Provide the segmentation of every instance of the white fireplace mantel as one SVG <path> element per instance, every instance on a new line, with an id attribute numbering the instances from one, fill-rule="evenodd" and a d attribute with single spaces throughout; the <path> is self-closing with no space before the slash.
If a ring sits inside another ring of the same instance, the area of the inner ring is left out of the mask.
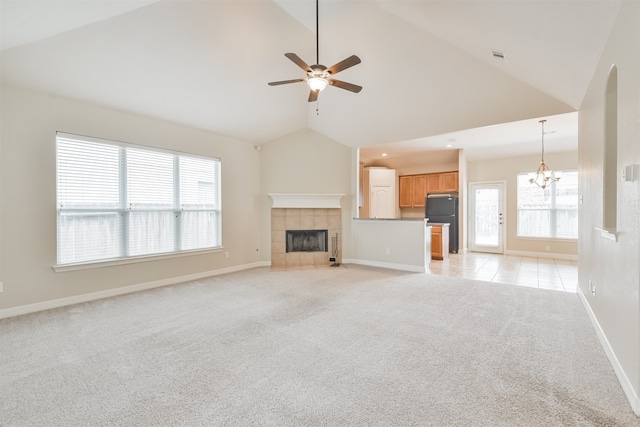
<path id="1" fill-rule="evenodd" d="M 272 208 L 341 208 L 340 200 L 345 194 L 300 194 L 270 193 L 268 194 L 273 200 Z"/>

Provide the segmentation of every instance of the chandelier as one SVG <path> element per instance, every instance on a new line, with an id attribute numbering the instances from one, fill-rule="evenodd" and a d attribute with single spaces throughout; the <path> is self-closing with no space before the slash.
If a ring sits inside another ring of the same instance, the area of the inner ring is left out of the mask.
<path id="1" fill-rule="evenodd" d="M 542 129 L 542 151 L 541 162 L 536 172 L 534 173 L 529 173 L 529 183 L 537 185 L 544 190 L 547 186 L 557 181 L 561 178 L 560 172 L 554 172 L 545 164 L 544 159 L 544 124 L 547 120 L 540 120 L 541 125 Z"/>

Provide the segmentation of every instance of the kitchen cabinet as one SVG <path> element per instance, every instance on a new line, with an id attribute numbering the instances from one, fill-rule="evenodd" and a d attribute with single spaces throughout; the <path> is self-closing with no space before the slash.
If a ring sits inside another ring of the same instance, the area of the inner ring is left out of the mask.
<path id="1" fill-rule="evenodd" d="M 430 174 L 426 175 L 427 179 L 427 193 L 437 193 L 442 191 L 442 174 L 438 173 L 436 174 Z"/>
<path id="2" fill-rule="evenodd" d="M 431 250 L 432 259 L 442 260 L 448 257 L 449 251 L 449 224 L 431 224 L 432 227 Z"/>
<path id="3" fill-rule="evenodd" d="M 408 207 L 412 207 L 413 180 L 413 176 L 399 176 L 399 205 L 401 208 Z"/>
<path id="4" fill-rule="evenodd" d="M 436 173 L 399 176 L 399 208 L 405 208 L 424 207 L 427 194 L 434 193 L 459 192 L 458 177 L 458 171 L 452 172 Z"/>
<path id="5" fill-rule="evenodd" d="M 425 207 L 425 198 L 427 193 L 426 184 L 426 175 L 408 175 L 408 176 L 399 176 L 399 203 L 401 208 L 406 207 Z"/>
<path id="6" fill-rule="evenodd" d="M 370 167 L 372 168 L 364 168 L 363 187 L 363 205 L 360 209 L 360 218 L 396 218 L 396 171 L 391 169 Z"/>
<path id="7" fill-rule="evenodd" d="M 459 187 L 458 184 L 458 172 L 449 172 L 441 174 L 441 192 L 457 192 Z"/>

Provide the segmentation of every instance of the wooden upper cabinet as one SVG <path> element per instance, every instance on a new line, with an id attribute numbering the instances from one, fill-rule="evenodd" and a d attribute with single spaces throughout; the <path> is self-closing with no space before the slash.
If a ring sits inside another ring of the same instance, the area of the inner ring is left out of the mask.
<path id="1" fill-rule="evenodd" d="M 426 175 L 413 175 L 412 178 L 412 207 L 425 207 L 425 199 L 427 194 L 426 179 Z"/>
<path id="2" fill-rule="evenodd" d="M 458 181 L 458 172 L 448 172 L 441 174 L 441 191 L 446 192 L 450 191 L 453 192 L 457 192 L 459 188 Z"/>
<path id="3" fill-rule="evenodd" d="M 438 173 L 415 175 L 407 175 L 399 177 L 399 204 L 400 208 L 413 207 L 424 207 L 427 194 L 432 193 L 436 193 L 455 192 L 459 191 L 458 178 L 458 172 L 447 172 L 443 173 Z"/>
<path id="4" fill-rule="evenodd" d="M 399 205 L 401 208 L 406 207 L 425 207 L 426 189 L 426 175 L 408 175 L 408 176 L 399 176 Z"/>
<path id="5" fill-rule="evenodd" d="M 438 174 L 430 174 L 426 175 L 427 179 L 427 193 L 437 193 L 442 191 L 442 174 L 436 173 Z"/>
<path id="6" fill-rule="evenodd" d="M 402 207 L 412 207 L 412 198 L 413 190 L 412 183 L 413 181 L 412 176 L 399 176 L 399 205 L 402 209 Z"/>

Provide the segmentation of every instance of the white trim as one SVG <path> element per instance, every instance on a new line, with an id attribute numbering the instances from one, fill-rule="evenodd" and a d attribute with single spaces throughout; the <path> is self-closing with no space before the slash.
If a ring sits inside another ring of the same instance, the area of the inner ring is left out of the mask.
<path id="1" fill-rule="evenodd" d="M 613 349 L 610 344 L 593 311 L 587 299 L 583 293 L 581 288 L 578 287 L 578 294 L 582 302 L 589 317 L 600 342 L 609 360 L 633 411 L 636 415 L 640 416 L 640 398 L 634 389 L 632 384 L 618 360 Z"/>
<path id="2" fill-rule="evenodd" d="M 221 158 L 213 156 L 196 154 L 191 152 L 160 148 L 152 145 L 148 145 L 108 139 L 101 138 L 60 131 L 56 131 L 56 138 L 59 137 L 64 139 L 82 142 L 91 142 L 95 143 L 113 145 L 121 147 L 128 147 L 171 154 L 186 155 L 210 160 L 212 159 L 221 162 Z"/>
<path id="3" fill-rule="evenodd" d="M 62 272 L 86 269 L 107 267 L 152 261 L 189 256 L 196 255 L 201 255 L 211 253 L 221 253 L 225 248 L 221 246 L 220 247 L 171 252 L 162 254 L 157 254 L 129 257 L 125 257 L 107 261 L 91 261 L 83 263 L 67 264 L 57 264 L 52 267 L 55 272 Z"/>
<path id="4" fill-rule="evenodd" d="M 608 230 L 600 228 L 594 227 L 594 230 L 600 232 L 601 237 L 612 241 L 617 242 L 617 234 Z"/>
<path id="5" fill-rule="evenodd" d="M 272 265 L 269 261 L 262 261 L 253 263 L 235 266 L 188 275 L 175 277 L 111 289 L 68 297 L 19 306 L 6 309 L 0 309 L 0 319 L 56 308 L 67 306 L 120 295 L 146 290 L 205 278 L 240 271 L 260 267 L 264 267 Z"/>
<path id="6" fill-rule="evenodd" d="M 523 236 L 516 236 L 516 239 L 519 240 L 538 241 L 536 242 L 545 241 L 552 242 L 567 243 L 565 242 L 572 243 L 578 243 L 578 239 L 576 238 L 569 238 L 547 237 L 543 237 Z"/>
<path id="7" fill-rule="evenodd" d="M 295 194 L 273 193 L 268 194 L 273 200 L 272 208 L 341 208 L 340 200 L 345 194 Z"/>
<path id="8" fill-rule="evenodd" d="M 507 191 L 506 193 L 507 184 L 507 180 L 498 180 L 494 181 L 468 182 L 468 216 L 466 225 L 469 231 L 467 239 L 468 249 L 474 252 L 501 254 L 505 253 L 507 237 Z M 501 227 L 499 233 L 500 241 L 496 246 L 486 245 L 487 246 L 480 245 L 475 242 L 475 223 L 474 219 L 476 202 L 475 197 L 474 187 L 479 187 L 484 189 L 491 188 L 497 188 L 499 192 L 499 201 L 502 218 L 500 223 Z"/>
<path id="9" fill-rule="evenodd" d="M 503 253 L 506 255 L 521 256 L 538 258 L 567 260 L 578 261 L 578 255 L 566 254 L 553 253 L 545 252 L 521 251 L 511 250 L 507 250 Z"/>
<path id="10" fill-rule="evenodd" d="M 419 273 L 425 273 L 426 271 L 425 266 L 410 265 L 402 264 L 381 262 L 365 260 L 355 259 L 343 259 L 342 262 L 344 264 L 355 264 L 368 266 L 388 269 L 404 271 Z"/>

